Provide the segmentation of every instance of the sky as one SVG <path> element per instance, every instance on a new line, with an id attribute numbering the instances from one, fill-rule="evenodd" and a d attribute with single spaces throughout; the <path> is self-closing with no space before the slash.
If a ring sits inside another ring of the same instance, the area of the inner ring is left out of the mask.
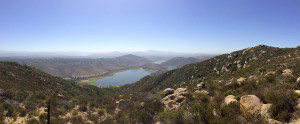
<path id="1" fill-rule="evenodd" d="M 300 45 L 300 0 L 0 0 L 0 50 L 7 51 L 31 51 L 36 52 L 67 51 L 103 52 L 118 51 L 124 52 L 133 51 L 144 51 L 151 50 L 168 51 L 188 53 L 225 53 L 262 44 L 278 47 L 296 47 Z"/>

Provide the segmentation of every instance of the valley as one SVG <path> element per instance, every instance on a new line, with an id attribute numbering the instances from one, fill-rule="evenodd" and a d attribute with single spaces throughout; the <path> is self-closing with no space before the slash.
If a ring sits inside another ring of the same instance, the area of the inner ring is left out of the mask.
<path id="1" fill-rule="evenodd" d="M 10 62 L 0 62 L 0 104 L 3 108 L 0 109 L 0 120 L 5 123 L 11 122 L 14 123 L 18 120 L 22 123 L 42 123 L 46 122 L 45 113 L 41 111 L 45 106 L 47 101 L 51 101 L 51 123 L 131 123 L 143 123 L 147 124 L 160 123 L 166 124 L 173 123 L 245 123 L 284 123 L 297 124 L 300 120 L 300 110 L 299 106 L 300 92 L 300 75 L 299 71 L 300 65 L 300 47 L 294 48 L 280 48 L 265 46 L 261 45 L 222 55 L 197 63 L 190 64 L 156 75 L 149 75 L 134 83 L 125 85 L 118 87 L 101 87 L 90 85 L 84 85 L 57 77 L 52 76 L 40 70 L 28 66 Z M 120 76 L 120 80 L 125 81 L 126 75 Z M 248 102 L 253 100 L 257 102 Z M 140 74 L 139 70 L 135 70 Z"/>
<path id="2" fill-rule="evenodd" d="M 0 0 L 0 124 L 300 124 L 300 29 L 300 0 Z"/>
<path id="3" fill-rule="evenodd" d="M 83 84 L 89 84 L 97 86 L 96 81 L 104 78 L 111 77 L 115 75 L 124 71 L 128 71 L 138 69 L 142 69 L 146 70 L 151 71 L 151 73 L 145 72 L 143 73 L 148 73 L 142 76 L 137 76 L 138 78 L 131 74 L 131 79 L 139 79 L 145 76 L 152 74 L 156 75 L 167 71 L 176 67 L 172 65 L 161 64 L 149 60 L 145 58 L 129 54 L 130 55 L 125 55 L 113 58 L 101 58 L 97 59 L 87 58 L 31 58 L 9 57 L 4 57 L 0 58 L 0 61 L 9 61 L 16 62 L 30 66 L 35 67 L 55 76 L 74 81 L 79 82 Z M 186 62 L 177 64 L 182 65 L 205 60 L 207 58 L 198 59 L 186 60 L 182 57 L 178 59 Z M 134 80 L 129 82 L 132 83 L 138 80 Z"/>

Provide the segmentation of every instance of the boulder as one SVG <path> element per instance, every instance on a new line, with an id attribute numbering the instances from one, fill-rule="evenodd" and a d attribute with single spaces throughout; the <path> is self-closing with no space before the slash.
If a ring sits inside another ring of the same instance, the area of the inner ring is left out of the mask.
<path id="1" fill-rule="evenodd" d="M 214 108 L 212 112 L 213 116 L 217 116 L 217 112 L 215 108 Z"/>
<path id="2" fill-rule="evenodd" d="M 300 77 L 299 77 L 296 82 L 300 83 Z"/>
<path id="3" fill-rule="evenodd" d="M 234 95 L 229 95 L 225 97 L 224 103 L 228 105 L 229 104 L 232 102 L 237 102 L 237 100 L 236 100 Z"/>
<path id="4" fill-rule="evenodd" d="M 209 92 L 205 90 L 201 90 L 200 93 L 207 95 L 209 95 Z"/>
<path id="5" fill-rule="evenodd" d="M 288 124 L 300 124 L 300 118 L 299 118 L 295 120 L 293 120 Z"/>
<path id="6" fill-rule="evenodd" d="M 202 82 L 196 85 L 198 86 L 196 87 L 201 88 L 205 88 L 205 84 L 206 83 Z"/>
<path id="7" fill-rule="evenodd" d="M 246 78 L 242 77 L 241 77 L 238 79 L 237 80 L 238 83 L 242 83 L 246 81 Z"/>
<path id="8" fill-rule="evenodd" d="M 273 119 L 269 119 L 267 120 L 268 124 L 283 124 L 281 122 Z"/>
<path id="9" fill-rule="evenodd" d="M 181 95 L 185 95 L 187 91 L 187 89 L 185 88 L 179 88 L 175 90 L 174 93 L 175 94 Z"/>
<path id="10" fill-rule="evenodd" d="M 166 100 L 168 101 L 163 101 L 164 105 L 165 105 L 170 108 L 173 106 L 171 105 L 175 102 L 172 100 Z"/>
<path id="11" fill-rule="evenodd" d="M 224 85 L 226 88 L 226 86 L 230 86 L 232 83 L 233 82 L 229 82 Z"/>
<path id="12" fill-rule="evenodd" d="M 267 119 L 271 118 L 270 113 L 268 111 L 272 105 L 273 104 L 263 104 L 260 112 L 261 116 Z"/>
<path id="13" fill-rule="evenodd" d="M 295 93 L 299 95 L 300 95 L 300 90 L 295 90 Z"/>
<path id="14" fill-rule="evenodd" d="M 187 93 L 187 89 L 185 88 L 179 88 L 175 90 L 171 89 L 172 88 L 168 88 L 164 90 L 165 95 L 166 95 L 162 100 L 163 104 L 167 107 L 172 109 L 175 110 L 180 108 L 181 104 L 185 99 L 185 96 L 183 96 Z"/>
<path id="15" fill-rule="evenodd" d="M 238 69 L 240 69 L 243 65 L 238 63 L 237 66 Z"/>
<path id="16" fill-rule="evenodd" d="M 202 93 L 198 90 L 196 90 L 195 93 Z"/>
<path id="17" fill-rule="evenodd" d="M 229 70 L 224 66 L 223 65 L 221 71 L 224 72 L 228 72 Z"/>
<path id="18" fill-rule="evenodd" d="M 182 102 L 185 98 L 184 96 L 176 96 L 174 100 L 174 101 L 178 102 Z"/>
<path id="19" fill-rule="evenodd" d="M 295 107 L 300 110 L 300 103 L 298 103 L 299 104 Z"/>
<path id="20" fill-rule="evenodd" d="M 174 89 L 168 88 L 164 90 L 165 95 L 173 94 L 174 93 Z"/>
<path id="21" fill-rule="evenodd" d="M 277 72 L 273 71 L 269 71 L 271 72 L 268 72 L 265 74 L 266 76 L 273 75 Z"/>
<path id="22" fill-rule="evenodd" d="M 244 95 L 246 96 L 242 96 L 240 99 L 240 108 L 243 113 L 246 113 L 247 112 L 251 114 L 256 114 L 260 113 L 262 107 L 262 103 L 260 99 L 257 96 L 253 95 Z"/>
<path id="23" fill-rule="evenodd" d="M 290 69 L 287 69 L 283 70 L 283 71 L 282 75 L 285 76 L 291 76 L 292 74 L 292 70 Z"/>
<path id="24" fill-rule="evenodd" d="M 243 77 L 239 77 L 241 78 L 237 79 L 237 83 L 239 86 L 243 84 L 241 83 L 244 83 L 246 80 L 247 79 Z"/>

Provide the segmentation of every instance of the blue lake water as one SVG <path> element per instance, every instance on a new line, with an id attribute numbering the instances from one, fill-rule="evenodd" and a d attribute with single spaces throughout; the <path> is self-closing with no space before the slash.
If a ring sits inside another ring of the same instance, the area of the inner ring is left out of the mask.
<path id="1" fill-rule="evenodd" d="M 133 70 L 129 70 L 117 73 L 112 76 L 103 78 L 96 81 L 94 82 L 96 83 L 100 86 L 119 86 L 127 84 L 130 84 L 135 82 L 146 76 L 152 74 L 150 73 L 156 72 L 152 70 L 136 69 L 131 69 Z"/>

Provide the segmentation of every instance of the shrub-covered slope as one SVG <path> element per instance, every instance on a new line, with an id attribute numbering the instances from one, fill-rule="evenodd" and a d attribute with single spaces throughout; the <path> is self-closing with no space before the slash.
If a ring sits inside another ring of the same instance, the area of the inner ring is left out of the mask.
<path id="1" fill-rule="evenodd" d="M 83 118 L 88 116 L 87 111 L 92 112 L 96 112 L 102 108 L 113 108 L 114 104 L 111 99 L 113 97 L 114 89 L 108 88 L 99 88 L 94 86 L 84 85 L 79 85 L 75 82 L 69 81 L 56 77 L 50 75 L 37 69 L 24 65 L 12 62 L 0 62 L 0 123 L 26 123 L 24 122 L 33 123 L 46 123 L 46 114 L 44 110 L 46 106 L 46 101 L 51 100 L 51 123 L 78 122 L 87 122 Z M 81 114 L 68 115 L 66 114 L 74 112 L 80 113 Z M 92 116 L 91 112 L 89 116 Z"/>
<path id="2" fill-rule="evenodd" d="M 293 122 L 300 118 L 300 101 L 299 97 L 300 83 L 300 47 L 294 48 L 278 48 L 261 45 L 256 47 L 249 48 L 215 57 L 199 63 L 187 65 L 181 68 L 176 69 L 157 76 L 148 76 L 133 84 L 122 87 L 124 91 L 135 93 L 147 93 L 151 92 L 157 95 L 165 107 L 164 111 L 159 113 L 156 121 L 163 123 L 268 123 Z M 183 96 L 176 90 L 186 90 Z M 256 103 L 250 101 L 257 101 Z"/>
<path id="3" fill-rule="evenodd" d="M 52 113 L 51 123 L 103 123 L 108 124 L 112 123 L 131 124 L 152 124 L 156 123 L 165 124 L 222 124 L 226 123 L 235 124 L 252 123 L 256 124 L 273 123 L 291 123 L 296 124 L 300 122 L 300 47 L 294 48 L 277 48 L 266 46 L 256 46 L 258 47 L 249 48 L 215 57 L 199 63 L 191 64 L 167 72 L 157 76 L 148 76 L 133 84 L 127 85 L 120 88 L 100 88 L 93 86 L 85 85 L 81 85 L 52 76 L 34 68 L 14 63 L 0 62 L 0 120 L 8 122 L 44 123 L 45 121 L 45 112 L 42 111 L 47 100 L 51 99 L 51 115 Z"/>
<path id="4" fill-rule="evenodd" d="M 293 74 L 296 76 L 300 76 L 299 70 L 298 68 L 300 60 L 300 47 L 294 48 L 278 48 L 261 45 L 256 47 L 250 48 L 245 49 L 240 51 L 236 51 L 229 54 L 224 54 L 202 62 L 193 64 L 190 64 L 178 69 L 172 70 L 158 76 L 148 76 L 133 84 L 125 86 L 124 88 L 133 91 L 159 91 L 169 87 L 174 87 L 186 86 L 192 83 L 196 83 L 202 80 L 205 80 L 210 82 L 214 82 L 217 80 L 221 80 L 224 82 L 231 80 L 233 78 L 238 78 L 242 76 L 247 77 L 254 75 L 266 73 L 269 71 L 279 71 L 288 68 L 294 70 Z"/>

